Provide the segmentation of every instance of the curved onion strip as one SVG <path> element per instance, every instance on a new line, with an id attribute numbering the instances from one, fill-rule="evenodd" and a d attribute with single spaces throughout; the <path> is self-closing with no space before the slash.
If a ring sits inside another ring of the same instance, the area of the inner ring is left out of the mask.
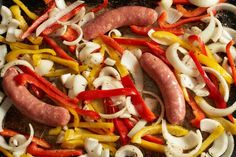
<path id="1" fill-rule="evenodd" d="M 1 9 L 1 14 L 2 20 L 1 21 L 1 25 L 8 25 L 10 21 L 12 18 L 12 13 L 10 9 L 5 6 L 2 6 Z"/>
<path id="2" fill-rule="evenodd" d="M 99 115 L 103 118 L 108 119 L 112 119 L 117 118 L 123 114 L 126 110 L 126 107 L 123 108 L 119 111 L 115 113 L 111 114 L 105 114 L 99 113 Z"/>
<path id="3" fill-rule="evenodd" d="M 144 91 L 141 93 L 145 94 L 150 95 L 156 99 L 160 105 L 161 107 L 161 113 L 159 117 L 155 123 L 155 125 L 159 124 L 163 118 L 164 117 L 165 109 L 164 104 L 159 96 L 152 92 L 148 91 Z"/>
<path id="4" fill-rule="evenodd" d="M 39 36 L 46 28 L 50 26 L 58 20 L 65 15 L 70 12 L 78 6 L 84 3 L 84 1 L 77 1 L 75 2 L 64 9 L 62 10 L 54 16 L 45 21 L 39 26 L 38 27 L 36 30 L 36 36 Z"/>
<path id="5" fill-rule="evenodd" d="M 15 37 L 15 32 L 20 23 L 19 21 L 15 19 L 11 19 L 11 20 L 8 26 L 6 37 L 6 41 L 11 42 L 16 42 L 17 40 L 16 35 Z"/>
<path id="6" fill-rule="evenodd" d="M 63 26 L 52 33 L 51 32 L 50 36 L 59 37 L 57 36 L 62 36 L 67 30 L 67 25 L 63 25 Z"/>
<path id="7" fill-rule="evenodd" d="M 173 2 L 173 0 L 161 0 L 161 5 L 164 9 L 168 9 L 172 6 Z"/>
<path id="8" fill-rule="evenodd" d="M 40 59 L 40 62 L 38 66 L 36 67 L 35 68 L 36 73 L 37 73 L 42 76 L 49 73 L 52 68 L 54 64 L 54 62 L 50 60 L 46 60 L 42 59 L 41 61 Z"/>
<path id="9" fill-rule="evenodd" d="M 0 146 L 5 149 L 11 151 L 15 152 L 16 151 L 20 151 L 26 149 L 26 148 L 32 141 L 34 134 L 34 130 L 31 124 L 29 124 L 30 131 L 30 135 L 27 141 L 21 145 L 17 147 L 13 147 L 8 145 L 5 140 L 1 135 L 0 138 Z"/>
<path id="10" fill-rule="evenodd" d="M 110 66 L 114 66 L 116 62 L 116 61 L 108 57 L 104 60 L 104 62 L 105 64 Z"/>
<path id="11" fill-rule="evenodd" d="M 116 152 L 115 157 L 123 157 L 132 156 L 139 157 L 143 157 L 143 155 L 141 151 L 138 147 L 131 145 L 127 145 L 120 147 Z"/>
<path id="12" fill-rule="evenodd" d="M 114 68 L 109 66 L 104 67 L 101 71 L 100 70 L 99 77 L 106 76 L 112 76 L 118 80 L 122 80 L 121 79 L 119 72 Z"/>
<path id="13" fill-rule="evenodd" d="M 20 134 L 17 134 L 15 135 L 11 137 L 10 137 L 9 141 L 9 145 L 14 147 L 18 147 L 16 146 L 21 145 L 27 141 L 26 137 L 24 135 Z"/>
<path id="14" fill-rule="evenodd" d="M 129 113 L 135 116 L 139 116 L 139 115 L 134 106 L 131 100 L 131 98 L 132 97 L 128 96 L 126 98 L 125 104 L 127 108 L 128 113 Z"/>
<path id="15" fill-rule="evenodd" d="M 78 24 L 80 25 L 78 26 L 82 26 L 81 27 L 90 21 L 95 18 L 95 16 L 93 12 L 88 12 L 90 13 L 85 14 Z"/>
<path id="16" fill-rule="evenodd" d="M 7 47 L 4 43 L 3 45 L 0 45 L 0 68 L 2 68 L 4 66 L 5 62 L 5 57 L 7 53 Z"/>
<path id="17" fill-rule="evenodd" d="M 173 146 L 169 145 L 167 145 L 167 149 L 166 151 L 171 153 L 169 154 L 172 154 L 176 157 L 188 157 L 192 156 L 197 153 L 200 149 L 202 145 L 202 136 L 200 131 L 198 129 L 196 132 L 197 138 L 198 136 L 197 141 L 198 145 L 192 150 L 190 152 L 184 153 L 183 154 L 182 149 L 180 152 L 179 148 L 177 148 Z"/>
<path id="18" fill-rule="evenodd" d="M 78 44 L 82 39 L 83 35 L 83 32 L 80 26 L 75 24 L 72 24 L 71 27 L 72 28 L 77 31 L 79 35 L 78 38 L 73 41 L 65 41 L 64 39 L 63 44 L 71 46 L 74 45 Z"/>
<path id="19" fill-rule="evenodd" d="M 199 36 L 204 43 L 207 43 L 211 38 L 214 32 L 215 28 L 215 20 L 212 12 L 210 13 L 211 17 L 210 15 L 210 20 L 209 24 L 199 35 Z"/>
<path id="20" fill-rule="evenodd" d="M 220 157 L 228 157 L 232 156 L 234 149 L 234 140 L 233 135 L 229 132 L 227 132 L 228 144 L 228 146 L 226 150 L 222 156 Z"/>
<path id="21" fill-rule="evenodd" d="M 24 60 L 14 60 L 10 62 L 9 62 L 6 64 L 4 66 L 1 71 L 1 77 L 3 77 L 8 69 L 12 67 L 12 66 L 21 65 L 27 66 L 29 68 L 34 71 L 34 69 L 30 63 Z"/>
<path id="22" fill-rule="evenodd" d="M 193 148 L 199 144 L 199 138 L 202 138 L 200 133 L 200 137 L 198 133 L 197 134 L 192 131 L 191 131 L 186 135 L 182 137 L 176 137 L 170 134 L 167 129 L 166 121 L 163 118 L 162 123 L 162 133 L 164 138 L 167 142 L 169 144 L 173 146 L 175 146 L 183 150 L 188 150 Z M 201 139 L 200 141 L 202 141 Z"/>
<path id="23" fill-rule="evenodd" d="M 217 127 L 220 125 L 222 125 L 217 121 L 212 119 L 206 118 L 200 121 L 200 130 L 205 132 L 212 133 L 215 129 Z"/>
<path id="24" fill-rule="evenodd" d="M 236 102 L 232 103 L 234 104 L 224 109 L 222 109 L 216 108 L 212 106 L 206 101 L 205 100 L 204 98 L 196 97 L 195 96 L 195 100 L 201 109 L 207 114 L 212 116 L 221 117 L 229 115 L 233 113 L 236 109 Z"/>
<path id="25" fill-rule="evenodd" d="M 55 0 L 56 6 L 58 8 L 61 10 L 66 8 L 67 6 L 65 2 L 65 0 Z"/>
<path id="26" fill-rule="evenodd" d="M 116 79 L 110 76 L 102 76 L 97 78 L 93 81 L 93 85 L 96 89 L 101 86 L 106 82 L 113 82 L 113 83 L 117 81 Z"/>
<path id="27" fill-rule="evenodd" d="M 185 74 L 192 76 L 197 76 L 198 74 L 195 70 L 186 66 L 180 59 L 178 55 L 177 51 L 179 47 L 179 43 L 174 43 L 176 44 L 173 44 L 167 48 L 166 52 L 166 56 L 168 60 L 176 70 Z"/>
<path id="28" fill-rule="evenodd" d="M 212 73 L 220 82 L 224 90 L 224 100 L 227 102 L 229 98 L 229 88 L 227 83 L 223 76 L 217 71 L 212 68 L 208 67 L 203 67 L 203 69 L 207 72 Z"/>
<path id="29" fill-rule="evenodd" d="M 85 14 L 86 10 L 85 7 L 82 7 L 79 12 L 79 13 L 75 15 L 77 16 L 74 16 L 71 20 L 64 22 L 58 21 L 59 24 L 66 25 L 71 25 L 77 23 L 82 19 Z"/>
<path id="30" fill-rule="evenodd" d="M 0 132 L 3 131 L 3 121 L 5 116 L 7 112 L 10 108 L 12 104 L 11 100 L 7 97 L 2 103 L 0 107 Z M 3 99 L 4 95 L 1 95 L 1 99 Z"/>
<path id="31" fill-rule="evenodd" d="M 148 35 L 150 38 L 152 40 L 159 44 L 164 45 L 170 45 L 170 43 L 174 43 L 172 41 L 167 39 L 168 38 L 158 39 L 155 38 L 151 35 L 156 31 L 152 29 L 150 31 L 149 29 Z"/>
<path id="32" fill-rule="evenodd" d="M 215 5 L 209 8 L 208 8 L 207 12 L 209 13 L 213 11 L 214 10 L 218 11 L 223 10 L 229 11 L 233 13 L 234 14 L 236 14 L 236 6 L 233 5 L 228 3 L 219 3 Z"/>
<path id="33" fill-rule="evenodd" d="M 236 30 L 233 29 L 228 27 L 223 27 L 224 30 L 228 32 L 233 39 L 235 42 L 236 40 Z M 228 42 L 227 41 L 227 43 L 228 43 Z"/>
<path id="34" fill-rule="evenodd" d="M 123 55 L 122 56 L 121 60 L 121 64 L 125 66 L 130 72 L 131 73 L 133 78 L 134 78 L 135 85 L 138 91 L 142 91 L 144 86 L 143 73 L 143 72 L 138 60 L 137 59 L 130 51 L 126 50 L 125 50 Z"/>
<path id="35" fill-rule="evenodd" d="M 220 1 L 218 0 L 189 0 L 189 2 L 199 7 L 210 7 L 218 3 Z"/>
<path id="36" fill-rule="evenodd" d="M 145 126 L 147 123 L 148 122 L 142 119 L 138 121 L 135 125 L 130 131 L 127 136 L 131 138 L 140 130 L 140 128 L 146 127 Z"/>
<path id="37" fill-rule="evenodd" d="M 226 57 L 223 58 L 222 66 L 231 76 L 232 74 L 232 70 L 228 63 L 228 58 Z"/>
<path id="38" fill-rule="evenodd" d="M 117 29 L 111 29 L 113 30 L 109 31 L 108 36 L 111 37 L 115 36 L 116 37 L 121 37 L 122 36 L 121 32 Z"/>
<path id="39" fill-rule="evenodd" d="M 214 17 L 214 19 L 218 27 L 216 28 L 215 29 L 213 34 L 211 38 L 214 42 L 218 41 L 220 38 L 223 32 L 223 28 L 221 23 L 218 19 Z"/>
<path id="40" fill-rule="evenodd" d="M 213 44 L 208 45 L 208 47 L 211 51 L 213 54 L 220 52 L 222 52 L 226 53 L 226 45 L 228 44 L 224 44 L 217 42 L 215 43 L 211 43 Z M 230 47 L 231 51 L 230 51 L 233 58 L 236 59 L 236 48 L 233 46 Z"/>
<path id="41" fill-rule="evenodd" d="M 73 89 L 72 89 L 74 96 L 78 95 L 80 92 L 85 91 L 87 86 L 88 82 L 82 75 L 78 74 L 79 75 L 75 75 L 73 82 Z"/>
<path id="42" fill-rule="evenodd" d="M 83 43 L 77 46 L 76 51 L 76 57 L 80 59 L 81 62 L 85 62 L 88 58 L 91 53 L 100 48 L 100 45 L 96 43 L 92 42 L 85 42 L 87 43 Z M 82 46 L 82 48 L 79 52 L 79 50 Z"/>
<path id="43" fill-rule="evenodd" d="M 169 8 L 166 10 L 167 16 L 166 22 L 170 24 L 176 23 L 183 15 L 182 13 L 177 10 L 173 8 Z M 169 1 L 171 0 L 167 0 Z"/>

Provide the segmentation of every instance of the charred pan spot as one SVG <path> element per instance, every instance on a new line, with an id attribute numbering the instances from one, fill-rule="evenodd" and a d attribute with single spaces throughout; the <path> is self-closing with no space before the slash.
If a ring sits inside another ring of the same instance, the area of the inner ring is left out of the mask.
<path id="1" fill-rule="evenodd" d="M 231 12 L 227 11 L 220 11 L 217 15 L 218 19 L 221 21 L 224 26 L 230 27 L 234 29 L 236 29 L 236 22 L 235 24 L 236 19 L 235 15 Z M 235 1 L 236 1 L 236 0 L 233 0 Z"/>

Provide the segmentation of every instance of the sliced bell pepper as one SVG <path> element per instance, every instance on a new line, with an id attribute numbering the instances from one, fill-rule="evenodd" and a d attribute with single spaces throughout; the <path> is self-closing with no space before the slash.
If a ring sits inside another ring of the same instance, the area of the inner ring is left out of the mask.
<path id="1" fill-rule="evenodd" d="M 128 75 L 125 76 L 121 78 L 122 83 L 125 88 L 132 88 L 136 90 L 137 95 L 133 96 L 131 96 L 131 99 L 137 111 L 142 118 L 149 122 L 154 120 L 157 117 L 154 114 L 148 107 L 145 103 L 143 99 L 139 93 L 138 92 L 130 76 Z"/>
<path id="2" fill-rule="evenodd" d="M 28 27 L 28 25 L 24 18 L 21 14 L 21 11 L 19 6 L 18 5 L 14 5 L 10 7 L 10 9 L 15 18 L 16 19 L 20 22 L 19 26 L 24 32 Z"/>
<path id="3" fill-rule="evenodd" d="M 193 60 L 199 72 L 207 86 L 210 94 L 209 96 L 215 103 L 218 108 L 226 108 L 227 106 L 226 102 L 225 102 L 223 97 L 216 87 L 211 81 L 208 77 L 197 58 L 191 50 L 189 53 L 190 56 Z"/>
<path id="4" fill-rule="evenodd" d="M 66 69 L 58 69 L 54 71 L 50 71 L 49 73 L 44 75 L 46 77 L 58 77 L 64 74 L 71 73 L 76 73 L 74 71 L 68 68 L 64 68 Z"/>
<path id="5" fill-rule="evenodd" d="M 51 129 L 48 131 L 48 135 L 52 136 L 56 136 L 59 135 L 62 129 L 61 125 L 60 127 L 59 125 L 58 127 Z"/>
<path id="6" fill-rule="evenodd" d="M 78 99 L 81 100 L 91 100 L 105 98 L 114 96 L 125 95 L 127 96 L 136 95 L 136 93 L 134 89 L 128 88 L 119 88 L 119 89 L 103 90 L 91 90 L 80 92 L 77 96 Z"/>
<path id="7" fill-rule="evenodd" d="M 78 32 L 74 29 L 69 26 L 68 26 L 66 31 L 63 35 L 59 36 L 64 40 L 68 41 L 72 41 L 76 40 L 78 36 Z M 67 46 L 69 47 L 69 51 L 72 53 L 75 53 L 76 47 L 77 46 L 73 45 L 71 46 Z"/>
<path id="8" fill-rule="evenodd" d="M 13 157 L 13 155 L 8 151 L 1 147 L 0 148 L 0 153 L 1 153 L 6 157 Z"/>
<path id="9" fill-rule="evenodd" d="M 173 0 L 173 4 L 186 4 L 184 5 L 188 4 L 192 4 L 188 1 L 190 0 Z"/>
<path id="10" fill-rule="evenodd" d="M 29 88 L 32 92 L 37 98 L 42 99 L 45 95 L 45 93 L 40 89 L 34 85 L 33 84 L 29 86 Z"/>
<path id="11" fill-rule="evenodd" d="M 90 90 L 94 89 L 92 82 L 94 81 L 94 80 L 98 75 L 101 70 L 101 69 L 103 66 L 104 65 L 100 65 L 92 67 L 92 69 L 87 79 L 88 81 L 88 86 Z"/>
<path id="12" fill-rule="evenodd" d="M 36 60 L 41 59 L 48 59 L 53 61 L 57 63 L 67 67 L 75 71 L 75 72 L 79 72 L 79 63 L 77 62 L 65 59 L 51 55 L 47 54 L 35 54 L 34 56 L 33 54 L 33 59 L 34 57 L 38 59 Z M 36 63 L 38 63 L 37 61 Z"/>
<path id="13" fill-rule="evenodd" d="M 65 157 L 76 156 L 76 155 L 78 156 L 82 154 L 82 150 L 68 150 L 64 149 L 58 150 L 54 149 L 56 150 L 49 150 L 43 149 L 37 146 L 37 144 L 33 143 L 32 143 L 28 146 L 27 151 L 27 152 L 35 156 L 39 156 L 56 157 Z"/>
<path id="14" fill-rule="evenodd" d="M 80 122 L 78 127 L 83 128 L 113 128 L 114 126 L 114 124 L 109 122 Z"/>
<path id="15" fill-rule="evenodd" d="M 199 47 L 200 47 L 202 53 L 207 56 L 207 51 L 204 43 L 198 35 L 192 35 L 188 37 L 188 39 L 192 44 L 195 40 L 196 41 L 199 43 Z"/>
<path id="16" fill-rule="evenodd" d="M 38 145 L 44 148 L 49 148 L 51 147 L 50 144 L 49 144 L 44 140 L 40 138 L 34 137 L 33 137 L 32 141 L 36 143 Z M 3 129 L 2 133 L 1 131 L 0 134 L 1 136 L 8 137 L 12 137 L 18 134 L 19 134 L 19 133 L 9 129 Z M 27 137 L 29 137 L 29 135 L 24 135 Z"/>
<path id="17" fill-rule="evenodd" d="M 80 121 L 80 118 L 77 112 L 75 112 L 77 111 L 72 108 L 68 108 L 68 109 L 71 115 L 72 113 L 73 117 L 73 127 L 75 128 L 79 127 L 80 123 L 79 125 Z"/>
<path id="18" fill-rule="evenodd" d="M 234 84 L 236 85 L 236 70 L 234 60 L 232 56 L 230 48 L 231 48 L 231 47 L 234 43 L 234 41 L 232 40 L 227 44 L 226 49 L 226 53 L 231 67 L 233 80 L 234 80 Z"/>
<path id="19" fill-rule="evenodd" d="M 100 35 L 100 37 L 104 43 L 120 53 L 122 55 L 124 51 L 123 47 L 120 46 L 119 43 L 118 43 L 112 38 L 108 36 L 104 35 Z"/>
<path id="20" fill-rule="evenodd" d="M 9 44 L 9 45 L 12 51 L 13 50 L 23 49 L 38 50 L 39 49 L 39 45 L 31 45 L 19 42 L 12 42 L 10 43 Z"/>
<path id="21" fill-rule="evenodd" d="M 32 36 L 28 36 L 27 39 L 33 44 L 37 45 L 41 45 L 43 40 L 43 38 L 39 36 L 39 37 Z"/>
<path id="22" fill-rule="evenodd" d="M 55 51 L 51 49 L 41 49 L 37 50 L 23 49 L 17 49 L 19 50 L 14 50 L 9 52 L 6 56 L 6 61 L 9 62 L 14 60 L 17 59 L 18 56 L 22 54 L 37 54 L 44 53 L 48 53 L 52 55 L 56 55 Z"/>
<path id="23" fill-rule="evenodd" d="M 13 0 L 13 2 L 15 2 L 25 13 L 30 19 L 34 20 L 38 18 L 38 16 L 34 13 L 29 10 L 24 4 L 25 3 L 23 3 L 19 0 Z"/>
<path id="24" fill-rule="evenodd" d="M 224 129 L 221 125 L 217 127 L 208 137 L 204 140 L 200 149 L 193 157 L 197 157 L 198 156 L 210 146 L 216 139 L 224 133 Z"/>
<path id="25" fill-rule="evenodd" d="M 165 145 L 155 143 L 147 141 L 142 139 L 140 144 L 139 144 L 141 147 L 146 149 L 149 150 L 156 152 L 164 153 L 165 151 Z"/>
<path id="26" fill-rule="evenodd" d="M 43 38 L 46 43 L 53 49 L 54 49 L 54 50 L 57 54 L 58 56 L 64 59 L 71 60 L 71 61 L 75 61 L 75 59 L 70 56 L 56 43 L 52 38 L 45 36 Z"/>
<path id="27" fill-rule="evenodd" d="M 49 17 L 48 13 L 49 15 L 49 11 L 50 13 L 55 7 L 55 2 L 51 2 L 53 3 L 50 3 L 46 11 L 40 16 L 27 28 L 23 34 L 22 33 L 21 39 L 25 39 L 27 37 L 31 35 L 31 33 L 35 31 L 39 25 Z"/>
<path id="28" fill-rule="evenodd" d="M 108 4 L 109 1 L 107 0 L 103 0 L 103 3 L 96 7 L 91 9 L 90 11 L 95 13 L 98 12 L 104 8 L 106 8 Z"/>
<path id="29" fill-rule="evenodd" d="M 220 124 L 221 122 L 221 125 L 226 129 L 224 130 L 228 131 L 234 135 L 236 135 L 236 124 L 231 122 L 230 121 L 225 119 L 226 118 L 212 118 L 215 120 L 219 122 Z"/>
<path id="30" fill-rule="evenodd" d="M 63 148 L 70 149 L 83 148 L 84 145 L 84 141 L 82 140 L 77 139 L 75 140 L 67 140 L 62 142 L 61 147 Z"/>
<path id="31" fill-rule="evenodd" d="M 186 10 L 183 5 L 179 4 L 177 6 L 176 4 L 176 9 L 183 14 L 183 17 L 193 17 L 198 16 L 206 12 L 207 8 L 203 7 L 199 7 L 193 10 Z"/>

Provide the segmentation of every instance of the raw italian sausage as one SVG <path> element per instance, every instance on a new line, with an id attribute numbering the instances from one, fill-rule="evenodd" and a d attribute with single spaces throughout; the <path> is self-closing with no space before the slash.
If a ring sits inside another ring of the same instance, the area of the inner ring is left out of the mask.
<path id="1" fill-rule="evenodd" d="M 114 29 L 119 27 L 132 25 L 145 26 L 153 24 L 157 19 L 158 16 L 156 11 L 152 9 L 144 7 L 138 6 L 124 6 L 126 7 L 122 7 L 108 11 L 100 15 L 93 20 L 83 26 L 83 28 L 84 38 L 88 40 L 96 38 L 100 34 L 104 34 L 110 30 Z"/>
<path id="2" fill-rule="evenodd" d="M 17 85 L 14 80 L 14 77 L 18 75 L 18 73 L 15 68 L 10 68 L 6 73 L 3 79 L 3 88 L 5 92 L 9 97 L 12 101 L 15 107 L 24 115 L 37 122 L 50 126 L 61 126 L 65 125 L 69 122 L 70 118 L 70 116 L 69 112 L 65 108 L 57 106 L 50 105 L 39 100 L 34 96 L 30 93 L 26 87 L 21 85 Z"/>
<path id="3" fill-rule="evenodd" d="M 142 67 L 146 72 L 155 82 L 159 88 L 161 92 L 162 96 L 164 100 L 165 107 L 167 119 L 170 123 L 175 124 L 179 124 L 183 122 L 186 113 L 185 102 L 183 95 L 183 94 L 177 80 L 173 73 L 169 68 L 163 61 L 149 53 L 145 53 L 141 56 L 140 63 Z"/>

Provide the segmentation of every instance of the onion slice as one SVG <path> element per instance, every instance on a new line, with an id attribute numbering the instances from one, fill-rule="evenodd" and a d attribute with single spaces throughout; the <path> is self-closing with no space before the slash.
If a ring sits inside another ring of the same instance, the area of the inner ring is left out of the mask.
<path id="1" fill-rule="evenodd" d="M 120 74 L 119 73 L 115 68 L 108 66 L 104 67 L 101 71 L 100 70 L 99 77 L 106 76 L 111 76 L 117 79 L 117 80 L 121 80 Z"/>
<path id="2" fill-rule="evenodd" d="M 81 20 L 80 19 L 79 26 L 83 27 L 81 26 L 83 26 L 90 21 L 95 18 L 95 16 L 93 12 L 88 12 L 90 13 L 85 14 Z"/>
<path id="3" fill-rule="evenodd" d="M 5 99 L 2 103 L 0 107 L 0 132 L 3 131 L 3 123 L 4 117 L 5 117 L 7 112 L 10 108 L 12 106 L 12 102 L 11 101 L 8 97 L 6 98 Z M 1 95 L 1 99 L 3 99 L 4 95 L 2 95 L 3 93 Z"/>
<path id="4" fill-rule="evenodd" d="M 1 71 L 1 77 L 3 77 L 8 69 L 14 66 L 18 65 L 22 65 L 26 66 L 32 70 L 34 71 L 34 69 L 30 63 L 24 60 L 14 60 L 10 62 L 9 62 L 6 64 L 4 66 Z"/>
<path id="5" fill-rule="evenodd" d="M 54 62 L 50 60 L 46 60 L 42 59 L 37 67 L 35 67 L 35 71 L 40 75 L 42 76 L 49 73 L 52 68 L 54 64 Z"/>
<path id="6" fill-rule="evenodd" d="M 148 122 L 142 119 L 138 121 L 135 125 L 130 131 L 127 136 L 131 138 L 140 130 L 140 128 L 146 127 L 145 126 L 147 123 Z"/>
<path id="7" fill-rule="evenodd" d="M 234 149 L 234 140 L 233 135 L 229 132 L 227 132 L 228 142 L 228 146 L 226 150 L 222 156 L 220 157 L 228 157 L 232 156 Z"/>
<path id="8" fill-rule="evenodd" d="M 169 8 L 166 10 L 167 16 L 166 22 L 170 24 L 176 23 L 183 15 L 182 13 L 177 10 L 173 8 Z M 169 1 L 171 0 L 167 0 Z"/>
<path id="9" fill-rule="evenodd" d="M 7 53 L 7 47 L 4 43 L 3 45 L 0 45 L 0 68 L 2 68 L 4 66 L 5 62 L 5 57 Z"/>
<path id="10" fill-rule="evenodd" d="M 125 66 L 130 72 L 131 73 L 133 78 L 134 78 L 135 85 L 138 91 L 142 91 L 144 86 L 143 79 L 143 72 L 141 67 L 137 59 L 130 51 L 126 50 L 125 50 L 123 55 L 122 56 L 121 60 L 121 64 Z"/>
<path id="11" fill-rule="evenodd" d="M 55 0 L 56 6 L 58 8 L 61 10 L 66 8 L 67 6 L 65 2 L 65 0 Z"/>
<path id="12" fill-rule="evenodd" d="M 132 156 L 139 157 L 143 157 L 143 155 L 140 149 L 137 147 L 133 145 L 127 145 L 120 147 L 116 152 L 115 157 L 123 157 Z"/>
<path id="13" fill-rule="evenodd" d="M 64 40 L 63 43 L 63 44 L 71 46 L 78 44 L 82 39 L 83 35 L 83 32 L 80 26 L 75 24 L 72 24 L 71 27 L 72 29 L 76 30 L 79 35 L 80 36 L 76 37 L 78 38 L 72 41 L 68 41 Z"/>
<path id="14" fill-rule="evenodd" d="M 108 36 L 111 37 L 115 36 L 116 37 L 121 37 L 122 36 L 121 32 L 117 29 L 111 29 L 113 30 L 109 31 Z"/>
<path id="15" fill-rule="evenodd" d="M 111 114 L 107 114 L 99 113 L 99 115 L 103 118 L 108 119 L 112 119 L 120 117 L 126 110 L 128 108 L 124 107 L 121 109 L 121 110 L 115 113 Z"/>
<path id="16" fill-rule="evenodd" d="M 218 41 L 222 35 L 223 31 L 223 27 L 221 23 L 218 19 L 214 17 L 214 19 L 218 27 L 216 28 L 215 29 L 213 34 L 211 38 L 214 42 Z"/>
<path id="17" fill-rule="evenodd" d="M 59 21 L 57 22 L 63 25 L 70 25 L 78 23 L 83 17 L 84 16 L 86 11 L 85 7 L 82 7 L 79 12 L 79 13 L 75 15 L 77 16 L 74 16 L 71 20 L 64 22 Z"/>
<path id="18" fill-rule="evenodd" d="M 213 10 L 218 11 L 224 10 L 232 12 L 234 14 L 236 14 L 236 6 L 233 5 L 228 3 L 218 3 L 218 4 L 211 6 L 213 7 L 208 8 L 207 12 L 209 13 L 213 11 Z"/>
<path id="19" fill-rule="evenodd" d="M 9 24 L 9 23 L 12 18 L 12 13 L 10 9 L 5 6 L 2 6 L 1 9 L 1 14 L 2 20 L 1 21 L 1 25 L 5 25 L 5 26 Z"/>
<path id="20" fill-rule="evenodd" d="M 211 1 L 205 0 L 189 0 L 189 2 L 193 4 L 194 5 L 195 5 L 199 7 L 210 7 L 218 3 L 220 1 L 218 0 L 209 0 Z"/>
<path id="21" fill-rule="evenodd" d="M 211 38 L 214 32 L 215 28 L 215 19 L 212 12 L 210 13 L 211 17 L 210 15 L 210 20 L 209 24 L 199 35 L 199 36 L 204 43 L 207 43 Z"/>

